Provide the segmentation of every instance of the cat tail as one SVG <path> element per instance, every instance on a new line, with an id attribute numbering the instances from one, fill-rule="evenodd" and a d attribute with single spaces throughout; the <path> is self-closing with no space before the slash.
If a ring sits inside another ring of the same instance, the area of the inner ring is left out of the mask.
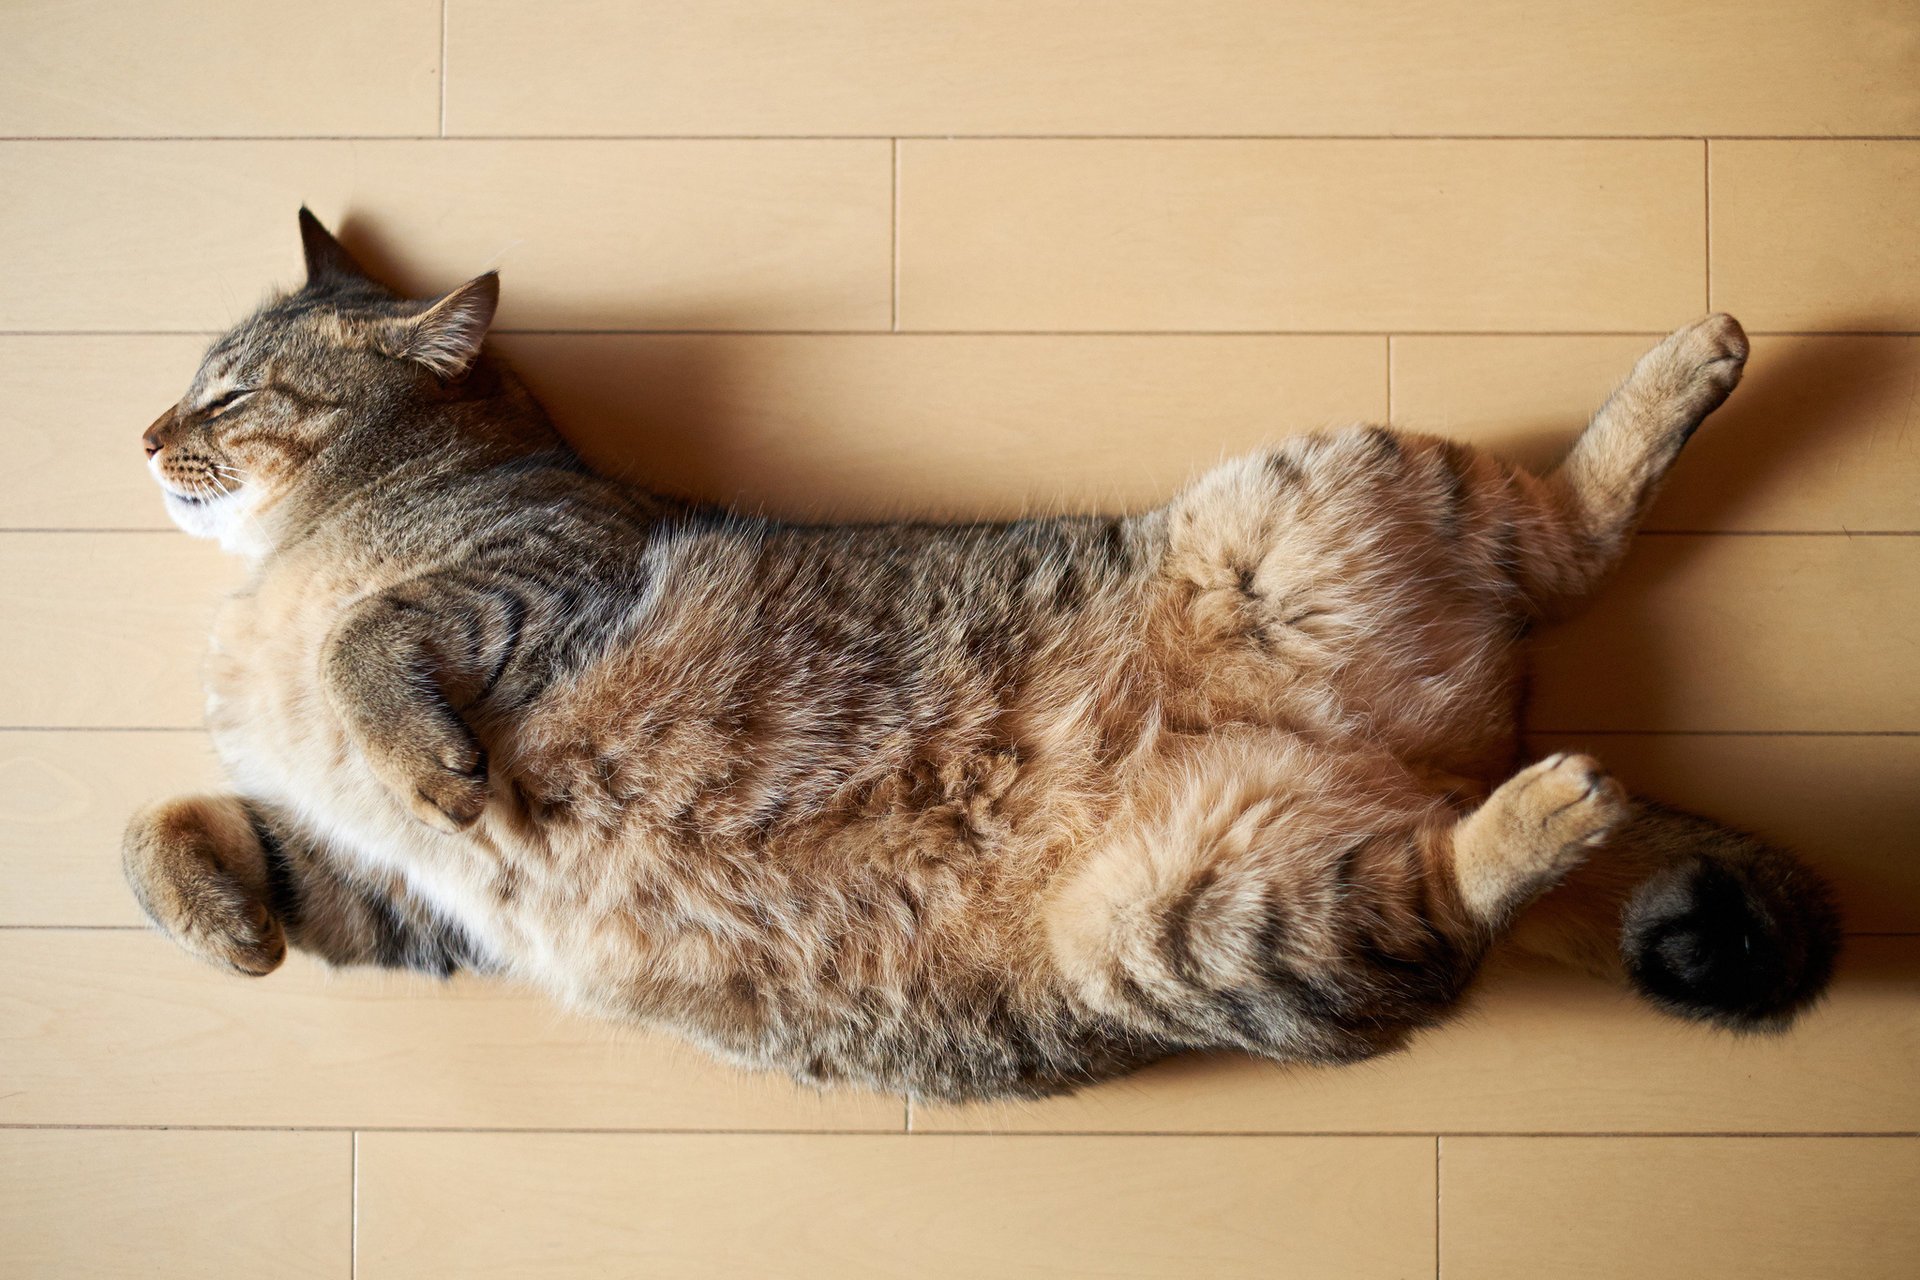
<path id="1" fill-rule="evenodd" d="M 1635 799 L 1633 816 L 1562 886 L 1542 899 L 1518 922 L 1512 938 L 1521 948 L 1620 977 L 1643 998 L 1670 1015 L 1738 1031 L 1781 1031 L 1822 996 L 1828 985 L 1841 946 L 1840 920 L 1828 882 L 1793 854 L 1751 835 L 1655 802 Z"/>

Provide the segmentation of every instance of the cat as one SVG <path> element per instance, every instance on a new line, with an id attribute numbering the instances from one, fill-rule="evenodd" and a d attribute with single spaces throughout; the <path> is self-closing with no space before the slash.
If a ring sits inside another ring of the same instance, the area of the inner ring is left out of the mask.
<path id="1" fill-rule="evenodd" d="M 1522 660 L 1529 626 L 1579 606 L 1615 566 L 1683 443 L 1740 380 L 1748 343 L 1724 314 L 1682 328 L 1643 357 L 1557 468 L 1543 478 L 1458 443 L 1370 426 L 1292 439 L 1204 474 L 1164 506 L 1141 514 L 956 525 L 807 526 L 754 518 L 625 486 L 591 473 L 485 341 L 499 295 L 492 273 L 427 303 L 389 292 L 302 209 L 307 279 L 212 344 L 185 397 L 147 430 L 143 445 L 175 522 L 246 557 L 252 577 L 223 607 L 207 667 L 207 725 L 235 790 L 160 802 L 133 817 L 123 847 L 130 884 L 147 914 L 190 952 L 244 974 L 267 974 L 293 945 L 336 963 L 506 974 L 594 1014 L 668 1027 L 739 1063 L 940 1099 L 1063 1092 L 1189 1048 L 1232 1048 L 1284 1061 L 1348 1063 L 1392 1050 L 1457 1008 L 1488 948 L 1505 936 L 1622 978 L 1666 1011 L 1742 1030 L 1783 1026 L 1828 983 L 1839 939 L 1828 888 L 1790 853 L 1626 793 L 1592 758 L 1561 753 L 1516 769 Z"/>

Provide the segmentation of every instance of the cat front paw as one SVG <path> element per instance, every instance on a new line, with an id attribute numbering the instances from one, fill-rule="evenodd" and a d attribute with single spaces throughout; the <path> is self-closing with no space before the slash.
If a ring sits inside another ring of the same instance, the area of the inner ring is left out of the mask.
<path id="1" fill-rule="evenodd" d="M 446 772 L 417 781 L 412 806 L 416 818 L 449 834 L 462 832 L 474 824 L 484 811 L 491 798 L 491 789 L 483 767 L 478 777 Z"/>
<path id="2" fill-rule="evenodd" d="M 419 749 L 381 751 L 372 748 L 367 754 L 376 774 L 418 820 L 435 829 L 450 834 L 462 833 L 478 820 L 492 797 L 486 755 L 476 746 L 461 746 L 438 754 Z"/>
<path id="3" fill-rule="evenodd" d="M 245 976 L 262 976 L 279 967 L 288 952 L 284 929 L 267 903 L 267 855 L 244 807 L 232 796 L 193 796 L 167 801 L 146 808 L 133 817 L 123 839 L 123 862 L 130 888 L 148 917 L 188 952 Z"/>

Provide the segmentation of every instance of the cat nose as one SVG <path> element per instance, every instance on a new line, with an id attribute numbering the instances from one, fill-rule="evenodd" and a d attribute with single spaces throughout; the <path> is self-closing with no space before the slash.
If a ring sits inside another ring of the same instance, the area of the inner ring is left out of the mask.
<path id="1" fill-rule="evenodd" d="M 173 412 L 169 411 L 154 422 L 143 434 L 142 441 L 146 456 L 150 458 L 160 451 L 165 442 L 165 434 L 171 422 Z"/>

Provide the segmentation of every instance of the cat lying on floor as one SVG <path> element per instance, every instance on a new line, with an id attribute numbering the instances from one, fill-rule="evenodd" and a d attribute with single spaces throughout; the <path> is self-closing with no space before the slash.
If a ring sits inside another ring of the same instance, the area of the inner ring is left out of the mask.
<path id="1" fill-rule="evenodd" d="M 213 344 L 185 397 L 145 433 L 149 461 L 175 522 L 247 558 L 252 577 L 221 612 L 208 669 L 208 723 L 235 790 L 162 802 L 134 818 L 124 844 L 129 879 L 148 914 L 190 951 L 246 974 L 267 974 L 293 944 L 336 963 L 497 972 L 537 984 L 574 1007 L 673 1028 L 735 1061 L 951 1099 L 1056 1092 L 1192 1047 L 1232 1047 L 1282 1060 L 1344 1063 L 1391 1050 L 1456 1007 L 1482 959 L 1537 897 L 1573 877 L 1526 919 L 1528 942 L 1589 967 L 1613 968 L 1666 1011 L 1737 1028 L 1780 1026 L 1824 989 L 1838 943 L 1823 882 L 1787 854 L 1704 820 L 1631 798 L 1591 758 L 1560 754 L 1516 770 L 1518 698 L 1527 628 L 1582 604 L 1614 566 L 1684 441 L 1738 383 L 1748 344 L 1731 317 L 1709 316 L 1654 347 L 1545 478 L 1453 442 L 1369 427 L 1293 439 L 1208 472 L 1163 507 L 1137 515 L 973 525 L 797 526 L 674 501 L 590 473 L 513 374 L 482 349 L 499 291 L 490 273 L 429 304 L 403 300 L 373 280 L 302 210 L 308 280 Z"/>

